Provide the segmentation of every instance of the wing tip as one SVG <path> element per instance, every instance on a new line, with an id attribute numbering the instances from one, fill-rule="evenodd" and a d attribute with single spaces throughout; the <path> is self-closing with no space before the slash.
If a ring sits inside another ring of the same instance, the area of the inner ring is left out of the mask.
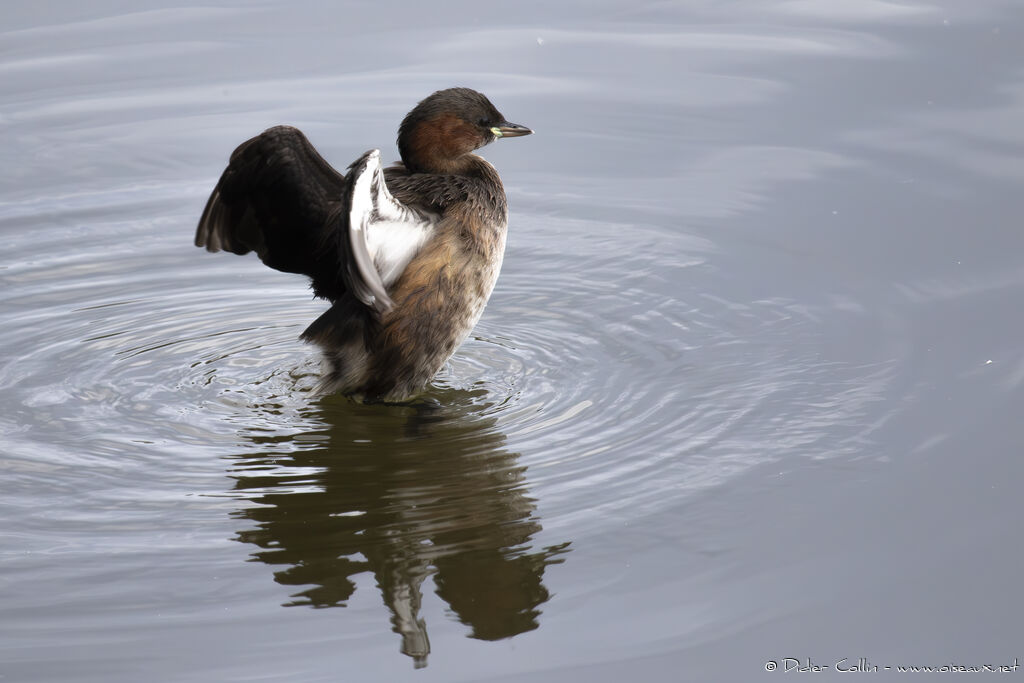
<path id="1" fill-rule="evenodd" d="M 371 305 L 378 314 L 383 314 L 388 312 L 394 308 L 394 301 L 385 293 L 380 297 L 375 297 Z"/>
<path id="2" fill-rule="evenodd" d="M 220 183 L 218 183 L 208 200 L 198 223 L 193 243 L 197 247 L 205 247 L 208 252 L 219 252 L 223 247 L 217 227 L 219 216 L 223 211 L 220 199 Z"/>

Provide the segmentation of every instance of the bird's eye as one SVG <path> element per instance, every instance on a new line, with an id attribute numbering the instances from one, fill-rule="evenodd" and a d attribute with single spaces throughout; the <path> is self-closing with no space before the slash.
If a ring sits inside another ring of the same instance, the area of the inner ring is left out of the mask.
<path id="1" fill-rule="evenodd" d="M 481 118 L 478 120 L 478 124 L 482 127 L 489 127 L 489 123 L 487 119 L 485 118 Z"/>

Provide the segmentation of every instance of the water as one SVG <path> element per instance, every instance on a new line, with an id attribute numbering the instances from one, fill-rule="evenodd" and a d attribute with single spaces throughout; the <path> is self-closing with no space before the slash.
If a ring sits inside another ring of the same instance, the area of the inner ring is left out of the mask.
<path id="1" fill-rule="evenodd" d="M 1022 115 L 1024 111 L 1024 13 L 1012 2 L 532 3 L 487 10 L 471 4 L 328 7 L 309 2 L 180 7 L 111 2 L 3 8 L 0 311 L 0 563 L 0 681 L 482 680 L 753 680 L 798 666 L 879 666 L 877 678 L 902 680 L 896 666 L 1012 664 L 1019 652 L 1022 399 Z M 203 252 L 190 243 L 204 201 L 235 144 L 273 123 L 298 125 L 338 168 L 374 146 L 393 159 L 396 123 L 420 97 L 451 84 L 476 87 L 536 135 L 487 147 L 509 190 L 512 219 L 503 275 L 481 323 L 417 404 L 371 407 L 313 393 L 319 361 L 296 337 L 322 309 L 301 278 L 268 270 L 255 259 Z"/>

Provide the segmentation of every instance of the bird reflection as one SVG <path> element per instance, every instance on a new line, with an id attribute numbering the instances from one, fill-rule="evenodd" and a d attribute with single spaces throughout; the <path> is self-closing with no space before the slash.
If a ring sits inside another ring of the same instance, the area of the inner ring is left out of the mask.
<path id="1" fill-rule="evenodd" d="M 250 437 L 263 452 L 238 456 L 231 471 L 238 491 L 255 504 L 234 514 L 254 524 L 238 532 L 238 540 L 260 547 L 253 557 L 277 568 L 273 576 L 279 584 L 302 587 L 287 604 L 320 607 L 344 606 L 356 589 L 353 576 L 372 571 L 389 611 L 394 631 L 402 636 L 401 651 L 413 658 L 416 667 L 425 666 L 430 647 L 425 622 L 419 615 L 424 580 L 433 574 L 438 594 L 476 638 L 493 641 L 538 628 L 539 607 L 550 597 L 542 582 L 543 569 L 568 551 L 568 543 L 537 549 L 529 544 L 541 527 L 526 487 L 525 466 L 518 465 L 518 455 L 503 449 L 505 439 L 468 392 L 445 391 L 443 397 L 413 405 L 362 405 L 337 397 L 327 397 L 313 407 L 313 419 L 324 427 L 300 434 Z"/>

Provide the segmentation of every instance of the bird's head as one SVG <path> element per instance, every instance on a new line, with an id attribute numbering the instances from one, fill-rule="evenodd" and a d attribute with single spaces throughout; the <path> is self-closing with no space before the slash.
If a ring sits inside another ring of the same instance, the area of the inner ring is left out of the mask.
<path id="1" fill-rule="evenodd" d="M 407 169 L 414 173 L 457 173 L 466 166 L 464 156 L 499 138 L 529 135 L 534 131 L 521 125 L 509 123 L 483 94 L 468 88 L 451 88 L 435 92 L 420 102 L 404 119 L 400 127 L 397 141 L 402 160 Z"/>

